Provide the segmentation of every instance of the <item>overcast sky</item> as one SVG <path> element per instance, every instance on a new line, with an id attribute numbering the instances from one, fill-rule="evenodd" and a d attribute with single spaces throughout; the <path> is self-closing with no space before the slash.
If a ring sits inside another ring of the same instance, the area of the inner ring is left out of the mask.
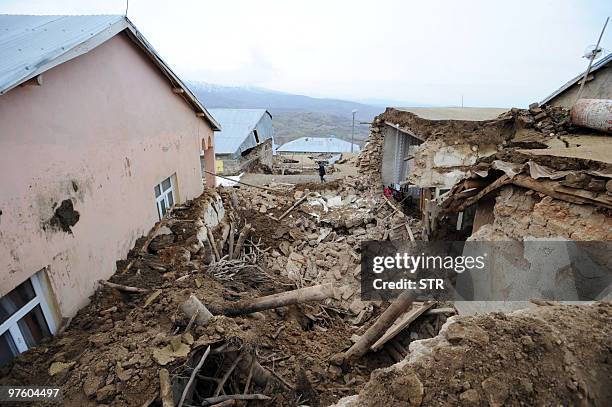
<path id="1" fill-rule="evenodd" d="M 524 105 L 542 99 L 586 67 L 588 60 L 581 58 L 586 47 L 595 43 L 607 15 L 612 14 L 612 2 L 584 0 L 545 1 L 531 0 L 492 1 L 314 0 L 303 1 L 271 0 L 173 0 L 130 0 L 128 16 L 168 63 L 185 78 L 226 85 L 251 85 L 319 97 L 332 97 L 356 100 L 377 99 L 440 105 L 460 105 L 463 94 L 465 106 L 511 107 Z M 124 14 L 126 0 L 0 0 L 0 13 L 39 14 Z M 601 41 L 605 50 L 612 51 L 612 23 Z"/>

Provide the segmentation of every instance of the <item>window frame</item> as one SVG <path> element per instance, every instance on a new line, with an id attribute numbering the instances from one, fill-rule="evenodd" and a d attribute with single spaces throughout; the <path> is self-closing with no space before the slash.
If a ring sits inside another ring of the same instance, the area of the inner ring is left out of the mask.
<path id="1" fill-rule="evenodd" d="M 18 323 L 22 319 L 37 306 L 40 305 L 42 313 L 48 328 L 51 335 L 55 335 L 57 328 L 53 314 L 46 294 L 41 281 L 41 275 L 44 271 L 44 269 L 29 278 L 33 288 L 35 295 L 31 300 L 18 310 L 5 321 L 0 324 L 0 336 L 8 332 L 18 352 L 22 353 L 29 349 Z"/>
<path id="2" fill-rule="evenodd" d="M 165 207 L 166 213 L 176 202 L 176 197 L 174 193 L 174 187 L 175 187 L 173 179 L 175 175 L 171 175 L 163 180 L 153 188 L 155 194 L 155 188 L 159 187 L 160 195 L 155 197 L 156 201 L 156 205 L 159 218 L 161 220 L 165 214 L 163 213 L 161 203 L 163 200 Z M 168 180 L 170 184 L 169 188 L 164 190 L 163 183 Z M 171 206 L 168 198 L 168 194 L 172 196 L 172 204 Z"/>

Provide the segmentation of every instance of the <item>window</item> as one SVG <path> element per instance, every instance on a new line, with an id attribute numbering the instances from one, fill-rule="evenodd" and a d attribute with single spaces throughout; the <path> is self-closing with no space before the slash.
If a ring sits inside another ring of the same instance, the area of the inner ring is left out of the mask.
<path id="1" fill-rule="evenodd" d="M 259 138 L 258 131 L 254 129 L 253 132 L 255 139 L 256 143 L 259 144 L 260 142 Z"/>
<path id="2" fill-rule="evenodd" d="M 17 355 L 38 344 L 44 338 L 55 332 L 55 326 L 53 317 L 41 283 L 41 271 L 20 285 L 0 299 L 0 366 L 3 366 L 9 362 Z"/>
<path id="3" fill-rule="evenodd" d="M 174 184 L 172 178 L 175 176 L 171 176 L 162 181 L 160 184 L 156 185 L 154 189 L 155 191 L 156 203 L 160 220 L 166 213 L 168 208 L 172 207 L 175 201 L 173 189 L 174 189 Z"/>

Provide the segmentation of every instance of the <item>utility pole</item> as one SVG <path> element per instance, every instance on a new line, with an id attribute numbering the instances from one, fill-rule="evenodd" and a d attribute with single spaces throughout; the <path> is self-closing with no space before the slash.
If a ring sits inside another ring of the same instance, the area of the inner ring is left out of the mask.
<path id="1" fill-rule="evenodd" d="M 352 125 L 351 144 L 351 153 L 353 153 L 354 145 L 354 139 L 355 121 L 355 115 L 357 112 L 356 108 L 355 110 L 354 108 L 352 111 Z"/>
<path id="2" fill-rule="evenodd" d="M 597 56 L 598 52 L 601 52 L 599 45 L 609 20 L 609 16 L 607 18 L 601 32 L 594 50 L 590 56 L 588 56 L 589 62 L 588 66 L 586 70 L 576 97 L 574 103 L 578 101 L 581 95 L 588 76 L 593 62 Z"/>

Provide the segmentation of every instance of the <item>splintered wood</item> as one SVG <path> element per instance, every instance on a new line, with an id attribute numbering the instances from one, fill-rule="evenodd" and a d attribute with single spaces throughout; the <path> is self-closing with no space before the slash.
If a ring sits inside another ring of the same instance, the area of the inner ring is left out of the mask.
<path id="1" fill-rule="evenodd" d="M 344 362 L 350 363 L 366 354 L 370 348 L 395 322 L 412 304 L 417 294 L 411 290 L 406 290 L 383 312 L 377 320 L 344 355 Z"/>
<path id="2" fill-rule="evenodd" d="M 370 347 L 372 351 L 378 351 L 386 343 L 392 339 L 405 329 L 415 320 L 434 305 L 433 301 L 430 303 L 414 302 L 409 310 L 406 310 L 380 338 Z"/>

